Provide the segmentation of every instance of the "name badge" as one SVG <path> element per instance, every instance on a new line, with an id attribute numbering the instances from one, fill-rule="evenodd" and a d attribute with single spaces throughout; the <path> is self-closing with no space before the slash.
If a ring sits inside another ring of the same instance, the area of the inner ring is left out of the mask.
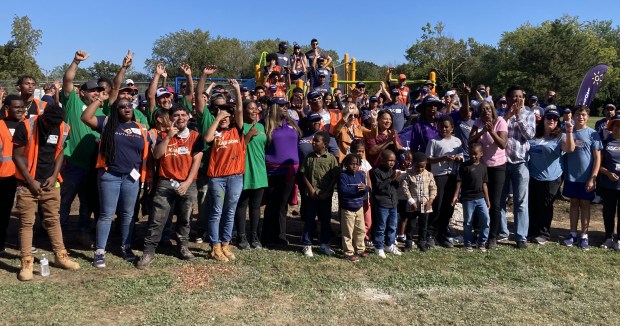
<path id="1" fill-rule="evenodd" d="M 575 140 L 575 146 L 578 147 L 584 147 L 585 143 L 583 140 Z"/>
<path id="2" fill-rule="evenodd" d="M 179 147 L 177 151 L 178 154 L 183 155 L 188 154 L 189 152 L 188 148 L 186 147 Z"/>
<path id="3" fill-rule="evenodd" d="M 10 131 L 11 136 L 14 136 L 15 129 L 13 128 L 9 128 L 9 133 Z"/>
<path id="4" fill-rule="evenodd" d="M 54 144 L 55 146 L 58 142 L 58 135 L 49 135 L 47 139 L 47 143 L 50 144 Z"/>
<path id="5" fill-rule="evenodd" d="M 615 169 L 616 171 L 620 171 L 620 164 L 616 163 L 618 164 L 615 164 Z"/>
<path id="6" fill-rule="evenodd" d="M 134 167 L 130 173 L 130 177 L 135 181 L 141 180 L 140 179 L 140 174 Z"/>

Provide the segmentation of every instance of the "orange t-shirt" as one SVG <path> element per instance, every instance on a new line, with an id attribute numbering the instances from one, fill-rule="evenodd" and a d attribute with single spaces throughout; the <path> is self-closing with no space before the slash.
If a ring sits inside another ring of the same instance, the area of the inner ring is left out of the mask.
<path id="1" fill-rule="evenodd" d="M 191 130 L 188 137 L 184 138 L 176 136 L 169 140 L 165 154 L 159 160 L 159 175 L 161 179 L 172 179 L 181 181 L 185 181 L 189 175 L 193 160 L 193 156 L 194 154 L 203 150 L 204 144 L 199 133 L 195 131 Z M 167 132 L 162 132 L 161 137 L 162 139 L 166 137 Z"/>
<path id="2" fill-rule="evenodd" d="M 207 174 L 208 177 L 221 177 L 245 173 L 245 159 L 246 145 L 243 138 L 243 134 L 242 130 L 235 128 L 230 129 L 216 130 L 214 140 L 211 144 L 211 148 L 210 159 Z"/>

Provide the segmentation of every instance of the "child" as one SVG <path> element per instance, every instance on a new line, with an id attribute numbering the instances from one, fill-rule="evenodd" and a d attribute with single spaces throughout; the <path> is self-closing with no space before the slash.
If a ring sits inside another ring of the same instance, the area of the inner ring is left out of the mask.
<path id="1" fill-rule="evenodd" d="M 460 139 L 451 135 L 454 128 L 453 119 L 449 116 L 442 116 L 438 122 L 438 127 L 440 135 L 430 140 L 426 149 L 426 154 L 431 165 L 431 172 L 433 173 L 438 190 L 437 199 L 434 203 L 434 213 L 430 215 L 428 245 L 433 247 L 436 239 L 441 246 L 448 248 L 452 248 L 453 244 L 448 232 L 448 225 L 453 213 L 454 208 L 451 204 L 452 198 L 456 184 L 456 174 L 458 170 L 458 162 L 462 162 L 463 152 Z"/>
<path id="2" fill-rule="evenodd" d="M 387 251 L 395 255 L 400 255 L 402 254 L 394 243 L 396 234 L 397 220 L 398 190 L 401 173 L 394 169 L 396 162 L 396 155 L 390 150 L 383 150 L 380 155 L 380 164 L 378 168 L 371 170 L 371 181 L 373 192 L 372 196 L 375 213 L 374 245 L 376 254 L 382 258 L 386 258 L 384 247 L 385 236 L 387 235 Z"/>
<path id="3" fill-rule="evenodd" d="M 370 177 L 370 171 L 372 167 L 369 162 L 365 158 L 365 144 L 363 140 L 355 140 L 351 143 L 350 152 L 357 155 L 361 158 L 361 164 L 359 169 L 366 174 L 367 180 L 366 184 L 369 186 L 369 190 L 372 190 L 371 186 Z M 366 196 L 368 197 L 364 201 L 363 210 L 364 208 L 365 234 L 365 246 L 368 247 L 372 246 L 372 238 L 371 234 L 372 218 L 370 200 L 370 196 Z"/>
<path id="4" fill-rule="evenodd" d="M 301 167 L 300 166 L 299 172 L 305 185 L 305 190 L 302 196 L 303 208 L 301 214 L 305 222 L 302 237 L 304 255 L 308 257 L 312 257 L 312 234 L 315 228 L 317 214 L 320 221 L 320 250 L 329 257 L 335 253 L 330 246 L 330 241 L 332 236 L 332 232 L 330 223 L 331 217 L 331 208 L 333 191 L 339 175 L 340 171 L 337 160 L 335 156 L 327 152 L 326 148 L 330 140 L 330 136 L 327 132 L 319 131 L 315 135 L 312 141 L 313 153 L 306 156 Z"/>
<path id="5" fill-rule="evenodd" d="M 477 244 L 479 249 L 484 252 L 489 233 L 490 218 L 489 213 L 490 203 L 487 186 L 488 180 L 487 169 L 485 165 L 480 162 L 483 152 L 481 143 L 472 143 L 469 148 L 470 160 L 461 164 L 457 178 L 456 188 L 452 200 L 452 206 L 456 205 L 460 191 L 461 195 L 461 201 L 463 206 L 464 226 L 464 249 L 467 251 L 472 251 L 472 232 L 472 221 L 475 214 L 478 219 L 478 239 Z"/>
<path id="6" fill-rule="evenodd" d="M 401 187 L 406 199 L 405 203 L 412 211 L 408 218 L 409 229 L 406 242 L 405 251 L 410 251 L 413 245 L 414 223 L 418 218 L 418 247 L 420 251 L 425 252 L 429 248 L 426 241 L 427 237 L 427 230 L 428 216 L 432 211 L 432 204 L 437 194 L 436 184 L 432 173 L 426 170 L 427 162 L 427 158 L 425 154 L 421 152 L 417 152 L 412 156 L 413 167 L 407 170 L 407 173 L 402 181 Z"/>
<path id="7" fill-rule="evenodd" d="M 581 240 L 579 243 L 580 249 L 589 250 L 588 237 L 588 230 L 590 218 L 590 204 L 594 197 L 595 186 L 601 160 L 601 155 L 602 143 L 599 135 L 594 129 L 587 127 L 587 121 L 589 117 L 589 108 L 586 106 L 579 106 L 574 113 L 574 120 L 575 122 L 573 135 L 575 144 L 575 152 L 565 154 L 564 176 L 565 180 L 562 194 L 570 199 L 570 233 L 564 241 L 565 245 L 572 246 L 577 244 L 577 225 L 581 217 Z M 614 244 L 611 239 L 605 243 L 610 247 Z"/>
<path id="8" fill-rule="evenodd" d="M 408 239 L 405 235 L 406 222 L 408 218 L 411 218 L 413 212 L 410 207 L 407 203 L 407 198 L 401 186 L 399 193 L 399 201 L 397 210 L 399 215 L 399 220 L 396 240 L 397 242 L 406 243 L 407 240 L 411 240 L 413 239 Z M 405 173 L 409 169 L 412 167 L 413 152 L 409 151 L 405 151 L 403 155 L 403 159 L 400 164 L 400 169 L 401 173 Z"/>
<path id="9" fill-rule="evenodd" d="M 362 258 L 367 257 L 364 244 L 365 228 L 363 214 L 363 204 L 367 199 L 368 186 L 366 182 L 367 178 L 365 173 L 359 170 L 361 163 L 361 158 L 355 154 L 348 154 L 343 160 L 343 170 L 340 174 L 338 184 L 340 209 L 341 215 L 342 243 L 342 247 L 345 254 L 345 258 L 351 261 L 355 261 L 359 258 L 353 254 L 357 253 Z"/>

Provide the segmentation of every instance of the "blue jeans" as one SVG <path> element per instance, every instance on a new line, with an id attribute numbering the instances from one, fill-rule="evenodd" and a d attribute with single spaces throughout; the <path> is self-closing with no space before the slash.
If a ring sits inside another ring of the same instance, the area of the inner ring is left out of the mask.
<path id="1" fill-rule="evenodd" d="M 219 243 L 230 243 L 232 238 L 232 233 L 234 222 L 235 213 L 238 201 L 243 188 L 243 174 L 236 174 L 224 177 L 210 178 L 208 182 L 208 194 L 211 206 L 210 214 L 208 220 L 208 235 L 210 244 L 213 245 Z"/>
<path id="2" fill-rule="evenodd" d="M 112 220 L 118 208 L 119 216 L 121 223 L 121 242 L 123 247 L 127 249 L 131 247 L 131 236 L 132 230 L 134 209 L 137 196 L 139 189 L 139 180 L 134 180 L 127 174 L 121 174 L 113 173 L 100 169 L 99 174 L 98 182 L 100 197 L 100 217 L 97 223 L 96 232 L 96 249 L 105 249 L 110 231 Z"/>
<path id="3" fill-rule="evenodd" d="M 88 232 L 90 224 L 90 214 L 94 207 L 89 207 L 89 198 L 91 191 L 87 188 L 89 180 L 91 176 L 89 171 L 80 167 L 67 162 L 63 168 L 61 174 L 63 178 L 61 185 L 60 223 L 64 234 L 69 231 L 70 215 L 71 206 L 77 194 L 80 200 L 79 209 L 79 215 L 78 226 L 80 233 Z"/>
<path id="4" fill-rule="evenodd" d="M 514 217 L 514 223 L 516 230 L 515 235 L 516 241 L 526 241 L 529 227 L 528 202 L 529 171 L 526 163 L 521 163 L 515 164 L 507 163 L 506 168 L 506 181 L 504 186 L 500 203 L 501 207 L 502 219 L 506 219 L 506 199 L 510 190 L 508 186 L 512 186 Z"/>
<path id="5" fill-rule="evenodd" d="M 395 240 L 397 224 L 398 219 L 397 208 L 386 208 L 378 205 L 374 205 L 376 218 L 373 223 L 374 231 L 374 247 L 377 249 L 383 249 L 385 236 L 387 236 L 387 245 L 390 246 L 394 244 Z"/>
<path id="6" fill-rule="evenodd" d="M 484 198 L 462 201 L 464 220 L 464 244 L 467 246 L 471 246 L 473 241 L 473 234 L 472 221 L 475 215 L 478 217 L 478 226 L 479 230 L 478 241 L 478 245 L 482 245 L 488 241 L 490 220 L 489 211 Z"/>
<path id="7" fill-rule="evenodd" d="M 323 200 L 319 199 L 315 199 L 305 196 L 302 199 L 302 204 L 303 208 L 301 212 L 302 217 L 305 221 L 302 236 L 302 242 L 304 246 L 311 246 L 316 224 L 316 217 L 318 216 L 320 223 L 320 233 L 319 238 L 320 244 L 329 244 L 332 236 L 331 221 L 331 211 L 332 201 L 331 196 L 327 199 Z"/>

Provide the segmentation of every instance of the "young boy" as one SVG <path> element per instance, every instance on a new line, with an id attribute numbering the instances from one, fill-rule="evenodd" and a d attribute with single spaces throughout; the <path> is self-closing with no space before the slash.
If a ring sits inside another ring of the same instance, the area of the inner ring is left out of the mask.
<path id="1" fill-rule="evenodd" d="M 407 240 L 413 240 L 405 235 L 406 229 L 406 223 L 408 219 L 412 218 L 413 212 L 410 206 L 407 202 L 407 198 L 401 185 L 399 192 L 399 200 L 397 209 L 399 217 L 396 241 L 402 243 L 407 243 Z M 400 164 L 400 169 L 401 173 L 406 173 L 411 167 L 412 169 L 413 153 L 410 151 L 405 151 L 402 156 L 402 160 Z M 413 241 L 409 244 L 413 245 Z"/>
<path id="2" fill-rule="evenodd" d="M 355 261 L 359 258 L 355 254 L 363 258 L 368 256 L 365 252 L 364 235 L 365 237 L 365 227 L 363 209 L 363 204 L 367 199 L 367 195 L 369 188 L 367 184 L 367 174 L 359 169 L 362 158 L 355 154 L 348 154 L 343 160 L 343 169 L 339 176 L 338 185 L 338 189 L 341 218 L 342 242 L 342 247 L 345 254 L 345 258 L 351 261 Z"/>
<path id="3" fill-rule="evenodd" d="M 395 170 L 396 158 L 395 154 L 390 150 L 382 150 L 381 155 L 380 167 L 371 170 L 371 182 L 373 191 L 372 196 L 373 207 L 375 211 L 375 216 L 374 241 L 375 253 L 382 258 L 386 258 L 384 247 L 385 236 L 387 236 L 387 251 L 395 255 L 400 255 L 402 254 L 394 243 L 396 234 L 397 220 L 398 191 L 401 173 Z"/>
<path id="4" fill-rule="evenodd" d="M 409 228 L 406 242 L 405 251 L 410 251 L 413 245 L 414 225 L 417 218 L 418 221 L 418 247 L 420 251 L 424 252 L 428 250 L 427 241 L 427 231 L 428 217 L 432 210 L 432 204 L 437 194 L 436 184 L 432 173 L 426 170 L 427 162 L 427 156 L 421 152 L 416 152 L 413 156 L 413 167 L 407 170 L 407 173 L 402 181 L 401 187 L 406 198 L 406 204 L 410 207 L 413 212 L 408 219 L 408 224 Z"/>
<path id="5" fill-rule="evenodd" d="M 478 217 L 479 231 L 477 242 L 478 248 L 482 251 L 486 251 L 485 246 L 488 239 L 490 218 L 489 213 L 490 203 L 487 186 L 488 180 L 487 168 L 480 160 L 482 156 L 482 145 L 479 143 L 474 143 L 469 147 L 470 156 L 470 160 L 462 164 L 459 168 L 457 179 L 456 187 L 452 201 L 453 206 L 457 203 L 459 194 L 461 192 L 461 200 L 463 207 L 464 223 L 464 249 L 467 251 L 472 251 L 472 236 L 472 221 L 475 213 Z"/>
<path id="6" fill-rule="evenodd" d="M 320 250 L 325 254 L 329 256 L 335 254 L 330 245 L 330 241 L 332 236 L 332 232 L 330 223 L 331 217 L 331 206 L 334 187 L 339 177 L 340 170 L 335 156 L 327 152 L 326 148 L 330 140 L 330 136 L 327 132 L 319 131 L 315 135 L 312 141 L 313 153 L 306 156 L 299 170 L 303 182 L 305 186 L 305 190 L 302 196 L 302 204 L 301 214 L 305 222 L 302 237 L 304 255 L 308 257 L 312 257 L 312 234 L 315 228 L 317 214 L 320 221 Z"/>
<path id="7" fill-rule="evenodd" d="M 563 195 L 570 198 L 570 209 L 569 213 L 570 221 L 570 232 L 564 241 L 564 245 L 571 246 L 576 245 L 578 241 L 577 236 L 577 228 L 580 217 L 581 219 L 581 238 L 579 242 L 580 249 L 589 250 L 588 235 L 588 230 L 590 218 L 590 204 L 594 197 L 595 184 L 601 160 L 601 153 L 602 145 L 599 133 L 587 126 L 587 121 L 589 117 L 589 108 L 585 106 L 581 106 L 575 109 L 573 118 L 575 122 L 573 135 L 575 144 L 575 150 L 571 153 L 567 153 L 564 158 L 564 173 L 565 180 L 563 190 Z M 608 239 L 603 245 L 613 245 L 612 239 Z"/>

